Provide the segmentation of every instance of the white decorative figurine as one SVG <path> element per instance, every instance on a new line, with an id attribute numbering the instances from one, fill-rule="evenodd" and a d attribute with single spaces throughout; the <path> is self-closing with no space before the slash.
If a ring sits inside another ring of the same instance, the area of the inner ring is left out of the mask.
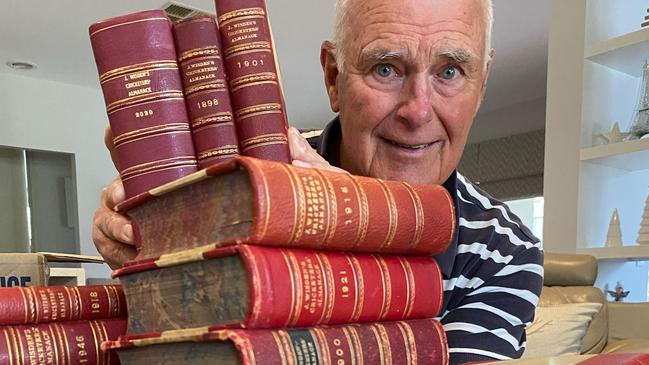
<path id="1" fill-rule="evenodd" d="M 649 245 L 649 195 L 646 200 L 645 205 L 644 211 L 640 225 L 640 228 L 638 234 L 637 243 L 645 245 Z"/>
<path id="2" fill-rule="evenodd" d="M 609 225 L 606 242 L 606 247 L 618 247 L 622 246 L 622 236 L 620 226 L 619 214 L 617 209 L 615 209 L 612 214 Z"/>

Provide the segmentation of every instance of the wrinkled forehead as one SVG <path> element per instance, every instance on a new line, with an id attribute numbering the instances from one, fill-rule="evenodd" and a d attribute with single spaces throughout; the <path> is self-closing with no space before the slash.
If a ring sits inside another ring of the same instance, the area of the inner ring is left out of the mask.
<path id="1" fill-rule="evenodd" d="M 348 9 L 350 15 L 349 19 L 348 30 L 352 39 L 359 40 L 366 36 L 370 38 L 395 31 L 397 33 L 401 30 L 408 28 L 423 34 L 433 35 L 440 32 L 457 32 L 465 34 L 477 42 L 484 42 L 485 38 L 486 24 L 484 2 L 479 0 L 349 0 Z"/>

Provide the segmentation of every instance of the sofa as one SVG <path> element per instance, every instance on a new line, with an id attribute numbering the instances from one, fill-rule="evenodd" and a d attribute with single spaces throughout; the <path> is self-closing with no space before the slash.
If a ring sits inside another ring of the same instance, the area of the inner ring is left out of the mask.
<path id="1" fill-rule="evenodd" d="M 581 362 L 604 364 L 625 363 L 619 357 L 621 353 L 649 353 L 649 303 L 636 303 L 608 302 L 601 290 L 593 286 L 597 276 L 597 260 L 589 255 L 563 254 L 546 253 L 544 266 L 545 272 L 544 284 L 536 314 L 537 318 L 528 328 L 527 348 L 523 359 L 496 362 L 492 364 L 532 365 L 541 364 L 566 365 L 577 364 Z M 565 344 L 560 342 L 571 342 L 573 353 L 557 354 Z M 543 320 L 543 316 L 555 316 L 554 320 Z M 540 335 L 549 337 L 544 339 L 536 339 Z M 636 364 L 649 364 L 649 362 L 632 362 Z M 566 338 L 566 336 L 576 336 L 581 338 Z M 594 355 L 607 354 L 599 357 Z M 558 318 L 563 315 L 567 317 Z"/>

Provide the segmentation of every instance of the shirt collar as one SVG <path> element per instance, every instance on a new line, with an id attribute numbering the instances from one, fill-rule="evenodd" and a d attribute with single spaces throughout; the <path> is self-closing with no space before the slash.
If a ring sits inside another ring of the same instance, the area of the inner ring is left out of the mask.
<path id="1" fill-rule="evenodd" d="M 453 239 L 447 250 L 443 253 L 439 254 L 434 257 L 439 264 L 440 270 L 445 278 L 450 277 L 454 265 L 455 257 L 457 253 L 458 237 L 459 225 L 458 227 L 460 213 L 457 192 L 457 172 L 455 169 L 448 179 L 442 185 L 450 194 L 452 198 L 456 215 L 455 230 Z M 342 135 L 340 121 L 338 116 L 325 126 L 325 128 L 318 139 L 317 148 L 317 152 L 327 160 L 331 164 L 338 167 L 340 166 L 340 146 Z"/>

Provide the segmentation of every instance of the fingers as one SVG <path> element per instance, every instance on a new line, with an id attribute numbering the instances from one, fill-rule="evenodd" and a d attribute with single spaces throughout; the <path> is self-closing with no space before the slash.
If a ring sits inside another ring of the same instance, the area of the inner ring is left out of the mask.
<path id="1" fill-rule="evenodd" d="M 121 180 L 116 179 L 102 191 L 99 206 L 95 212 L 93 220 L 93 227 L 92 238 L 98 251 L 104 258 L 111 268 L 115 269 L 122 266 L 124 262 L 133 259 L 137 253 L 133 243 L 133 229 L 130 220 L 125 216 L 115 211 L 113 207 L 124 200 L 124 192 Z"/>
<path id="2" fill-rule="evenodd" d="M 110 126 L 105 127 L 104 141 L 105 145 L 109 151 L 110 153 L 111 159 L 115 167 L 119 171 L 118 161 L 116 149 L 114 145 L 112 131 Z"/>
<path id="3" fill-rule="evenodd" d="M 337 172 L 346 173 L 346 171 L 331 165 L 311 147 L 306 139 L 300 135 L 299 131 L 295 127 L 290 127 L 288 132 L 289 146 L 291 152 L 292 164 L 295 166 L 310 168 L 315 168 Z"/>

